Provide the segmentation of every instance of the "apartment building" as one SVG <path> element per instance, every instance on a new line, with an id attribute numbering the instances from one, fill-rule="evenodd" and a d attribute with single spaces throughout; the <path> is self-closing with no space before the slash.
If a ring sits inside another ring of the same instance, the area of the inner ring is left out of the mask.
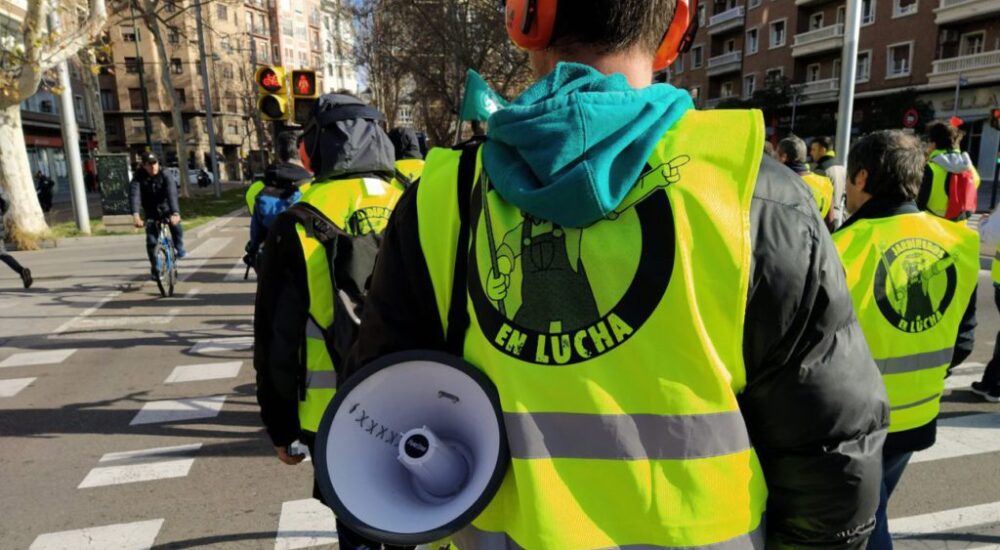
<path id="1" fill-rule="evenodd" d="M 322 73 L 322 91 L 326 93 L 342 90 L 358 92 L 358 76 L 353 54 L 355 43 L 355 38 L 351 13 L 344 0 L 321 0 L 321 10 L 322 24 L 320 37 L 322 45 L 322 64 L 315 68 Z"/>
<path id="2" fill-rule="evenodd" d="M 985 178 L 992 178 L 995 169 L 1000 133 L 984 124 L 988 110 L 1000 100 L 1000 0 L 862 0 L 862 18 L 857 65 L 855 127 L 864 120 L 866 105 L 890 94 L 913 89 L 919 99 L 930 103 L 939 119 L 955 114 L 964 120 L 967 134 L 965 145 Z M 670 70 L 669 79 L 675 85 L 689 90 L 699 108 L 713 108 L 729 99 L 747 99 L 777 77 L 785 77 L 793 83 L 795 110 L 789 105 L 777 119 L 766 121 L 772 133 L 782 136 L 805 121 L 814 132 L 832 134 L 835 130 L 846 16 L 846 0 L 717 0 L 698 5 L 697 16 L 702 27 L 690 52 L 680 58 Z M 956 86 L 959 90 L 959 103 L 955 103 Z"/>

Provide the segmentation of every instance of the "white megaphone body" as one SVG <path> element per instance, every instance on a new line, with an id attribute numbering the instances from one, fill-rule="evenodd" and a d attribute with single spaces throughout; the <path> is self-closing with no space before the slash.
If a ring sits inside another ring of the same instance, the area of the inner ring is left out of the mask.
<path id="1" fill-rule="evenodd" d="M 451 355 L 426 350 L 393 354 L 365 367 L 340 387 L 324 416 L 316 437 L 316 480 L 325 499 L 339 519 L 357 532 L 380 542 L 399 545 L 421 544 L 444 539 L 471 523 L 489 503 L 498 490 L 510 461 L 498 393 L 494 385 L 482 372 Z"/>

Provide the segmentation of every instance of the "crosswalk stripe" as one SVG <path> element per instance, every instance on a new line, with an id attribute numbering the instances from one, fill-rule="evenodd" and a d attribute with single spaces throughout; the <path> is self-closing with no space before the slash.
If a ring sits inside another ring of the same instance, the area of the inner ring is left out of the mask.
<path id="1" fill-rule="evenodd" d="M 104 465 L 93 468 L 77 488 L 89 488 L 137 482 L 183 477 L 187 476 L 194 462 L 194 454 L 202 447 L 201 443 L 187 445 L 158 448 L 135 451 L 110 453 L 104 455 L 99 461 Z"/>
<path id="2" fill-rule="evenodd" d="M 86 528 L 45 534 L 38 536 L 30 547 L 31 550 L 147 550 L 153 545 L 164 521 L 163 519 Z"/>
<path id="3" fill-rule="evenodd" d="M 910 538 L 921 535 L 934 534 L 952 530 L 1000 523 L 1000 502 L 985 504 L 903 518 L 889 520 L 889 529 L 894 538 Z"/>
<path id="4" fill-rule="evenodd" d="M 123 326 L 129 327 L 155 325 L 168 325 L 174 322 L 174 318 L 182 311 L 178 308 L 173 308 L 168 310 L 166 315 L 128 316 L 94 317 L 78 321 L 73 327 L 77 329 L 109 328 Z"/>
<path id="5" fill-rule="evenodd" d="M 1000 437 L 983 430 L 995 430 L 1000 429 L 1000 413 L 982 413 L 942 419 L 938 421 L 936 443 L 931 448 L 914 454 L 911 463 L 925 462 L 1000 451 Z"/>
<path id="6" fill-rule="evenodd" d="M 53 332 L 52 336 L 57 336 L 69 329 L 73 325 L 90 316 L 108 302 L 119 296 L 123 293 L 120 289 L 109 293 L 103 297 L 93 305 L 85 310 L 75 317 L 68 320 L 55 330 Z"/>
<path id="7" fill-rule="evenodd" d="M 333 514 L 331 510 L 317 500 L 309 499 L 283 502 L 275 546 L 275 550 L 292 550 L 334 543 L 338 541 Z"/>
<path id="8" fill-rule="evenodd" d="M 24 378 L 0 380 L 0 397 L 12 397 L 16 395 L 38 378 L 35 377 L 28 378 Z"/>
<path id="9" fill-rule="evenodd" d="M 202 267 L 227 245 L 233 240 L 232 238 L 214 237 L 206 240 L 196 248 L 184 259 L 180 260 L 178 265 L 179 275 L 178 279 L 182 282 L 185 281 Z"/>
<path id="10" fill-rule="evenodd" d="M 189 351 L 193 354 L 198 354 L 205 355 L 215 353 L 248 350 L 252 348 L 253 342 L 253 337 L 234 337 L 230 338 L 222 338 L 199 340 L 195 344 Z"/>
<path id="11" fill-rule="evenodd" d="M 61 363 L 78 350 L 76 349 L 64 349 L 60 350 L 54 350 L 18 353 L 12 355 L 0 363 L 0 368 L 57 364 Z"/>
<path id="12" fill-rule="evenodd" d="M 242 365 L 242 361 L 215 363 L 181 366 L 175 367 L 164 383 L 166 384 L 187 382 L 212 380 L 232 378 L 237 376 Z"/>
<path id="13" fill-rule="evenodd" d="M 218 415 L 223 407 L 226 398 L 225 394 L 211 397 L 156 401 L 146 403 L 129 424 L 134 425 L 162 423 L 212 418 Z"/>

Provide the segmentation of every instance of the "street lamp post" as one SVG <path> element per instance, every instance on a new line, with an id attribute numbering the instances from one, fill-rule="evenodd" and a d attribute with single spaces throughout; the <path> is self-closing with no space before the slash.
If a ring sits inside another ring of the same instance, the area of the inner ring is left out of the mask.
<path id="1" fill-rule="evenodd" d="M 213 108 L 211 99 L 210 86 L 206 56 L 201 1 L 195 6 L 195 14 L 198 37 L 200 62 L 200 70 L 203 83 L 206 114 L 206 122 L 209 138 L 211 164 L 214 186 L 214 193 L 216 197 L 221 197 L 221 183 L 219 175 L 218 159 L 216 153 L 217 147 L 213 116 Z"/>

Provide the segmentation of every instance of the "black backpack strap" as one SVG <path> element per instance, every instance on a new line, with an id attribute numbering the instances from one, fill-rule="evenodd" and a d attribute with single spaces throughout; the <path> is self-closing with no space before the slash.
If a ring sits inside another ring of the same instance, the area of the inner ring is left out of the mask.
<path id="1" fill-rule="evenodd" d="M 304 227 L 307 233 L 318 240 L 325 246 L 327 246 L 336 241 L 338 234 L 344 233 L 317 208 L 310 204 L 302 202 L 298 202 L 287 209 L 282 213 L 292 217 L 296 222 Z"/>
<path id="2" fill-rule="evenodd" d="M 397 168 L 395 171 L 395 179 L 405 187 L 403 188 L 408 188 L 412 185 L 413 181 L 409 177 L 404 174 Z"/>
<path id="3" fill-rule="evenodd" d="M 463 146 L 459 163 L 457 188 L 460 223 L 454 272 L 452 293 L 448 315 L 448 324 L 446 336 L 446 344 L 448 351 L 457 356 L 463 356 L 465 334 L 470 323 L 467 307 L 468 291 L 469 243 L 471 234 L 470 209 L 480 142 L 469 142 Z"/>

